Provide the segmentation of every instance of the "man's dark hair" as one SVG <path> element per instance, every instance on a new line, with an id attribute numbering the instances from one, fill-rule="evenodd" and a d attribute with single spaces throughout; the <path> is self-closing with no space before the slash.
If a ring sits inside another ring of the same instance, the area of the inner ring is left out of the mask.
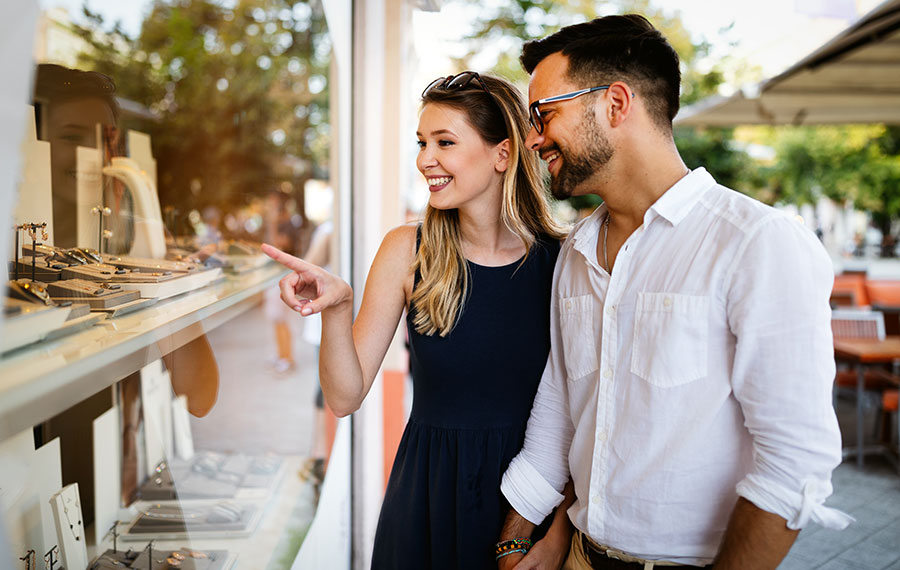
<path id="1" fill-rule="evenodd" d="M 568 77 L 580 87 L 585 88 L 621 81 L 627 83 L 644 102 L 654 122 L 666 132 L 671 132 L 673 120 L 679 109 L 680 69 L 678 55 L 663 35 L 644 16 L 630 14 L 601 17 L 588 22 L 568 26 L 545 38 L 528 42 L 524 45 L 520 61 L 529 75 L 546 56 L 559 52 L 568 58 Z"/>

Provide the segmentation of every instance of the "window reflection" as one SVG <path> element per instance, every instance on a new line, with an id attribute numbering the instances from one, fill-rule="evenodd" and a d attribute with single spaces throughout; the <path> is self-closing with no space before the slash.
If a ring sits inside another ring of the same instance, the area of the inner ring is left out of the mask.
<path id="1" fill-rule="evenodd" d="M 0 373 L 36 379 L 57 375 L 75 378 L 83 395 L 39 409 L 28 430 L 0 442 L 0 456 L 17 458 L 27 472 L 48 474 L 37 483 L 21 483 L 50 507 L 35 515 L 24 508 L 3 506 L 14 553 L 58 551 L 60 563 L 73 568 L 289 568 L 313 517 L 334 433 L 334 418 L 325 408 L 317 382 L 318 327 L 301 323 L 272 293 L 280 272 L 259 253 L 259 242 L 270 241 L 285 250 L 319 257 L 327 265 L 331 247 L 329 160 L 331 43 L 320 3 L 283 0 L 157 0 L 146 4 L 139 32 L 129 34 L 102 13 L 89 12 L 38 41 L 50 45 L 36 65 L 33 98 L 37 139 L 49 144 L 46 201 L 40 188 L 22 187 L 22 199 L 38 206 L 27 211 L 49 213 L 48 219 L 16 219 L 17 224 L 48 222 L 53 237 L 21 238 L 12 266 L 35 269 L 34 280 L 45 285 L 62 324 L 0 356 Z M 27 324 L 12 314 L 2 332 L 22 336 Z M 86 534 L 70 533 L 66 522 L 74 515 Z M 7 488 L 14 473 L 0 473 L 0 488 Z M 26 160 L 30 168 L 40 170 L 38 153 Z M 77 309 L 94 321 L 72 321 Z"/>

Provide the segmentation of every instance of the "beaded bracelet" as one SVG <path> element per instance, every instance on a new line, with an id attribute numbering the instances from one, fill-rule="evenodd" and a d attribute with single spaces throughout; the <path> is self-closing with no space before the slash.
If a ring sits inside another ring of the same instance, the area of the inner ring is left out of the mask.
<path id="1" fill-rule="evenodd" d="M 503 552 L 503 553 L 496 556 L 496 560 L 498 560 L 503 557 L 514 553 L 519 553 L 526 554 L 527 550 L 523 548 L 519 548 L 517 549 L 513 549 Z"/>
<path id="2" fill-rule="evenodd" d="M 508 540 L 502 541 L 496 544 L 495 553 L 497 559 L 512 553 L 517 552 L 527 553 L 532 545 L 531 539 L 526 537 L 518 537 Z"/>

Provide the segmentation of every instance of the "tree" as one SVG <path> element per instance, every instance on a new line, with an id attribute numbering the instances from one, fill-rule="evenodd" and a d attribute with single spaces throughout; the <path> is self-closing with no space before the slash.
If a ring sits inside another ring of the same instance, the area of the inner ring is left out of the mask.
<path id="1" fill-rule="evenodd" d="M 467 61 L 475 55 L 493 49 L 498 53 L 492 71 L 525 86 L 528 79 L 518 60 L 523 42 L 546 36 L 565 26 L 613 13 L 640 13 L 649 19 L 667 38 L 678 53 L 682 63 L 682 82 L 681 105 L 687 105 L 715 93 L 725 76 L 717 65 L 702 67 L 698 64 L 709 53 L 710 44 L 704 40 L 694 41 L 677 13 L 669 14 L 652 5 L 651 0 L 617 0 L 602 2 L 592 2 L 581 0 L 515 0 L 485 7 L 483 3 L 468 1 L 475 30 L 468 37 L 472 47 L 457 65 L 461 68 L 467 67 Z M 709 129 L 702 131 L 679 129 L 675 133 L 676 143 L 690 166 L 704 165 L 721 182 L 736 188 L 745 188 L 752 173 L 745 154 L 729 143 L 732 131 L 725 129 Z M 570 204 L 577 210 L 594 207 L 602 201 L 596 195 L 569 197 Z"/>
<path id="2" fill-rule="evenodd" d="M 885 236 L 893 233 L 893 223 L 900 215 L 900 128 L 881 125 L 842 125 L 844 126 L 772 127 L 755 130 L 758 140 L 774 148 L 777 158 L 767 170 L 769 181 L 769 200 L 799 204 L 814 203 L 822 196 L 840 203 L 851 202 L 857 209 L 870 212 L 873 220 Z"/>
<path id="3" fill-rule="evenodd" d="M 759 188 L 765 185 L 760 178 L 760 168 L 745 152 L 738 147 L 734 138 L 734 130 L 726 128 L 676 128 L 675 137 L 679 151 L 686 165 L 690 168 L 704 167 L 713 174 L 719 184 L 726 186 L 757 197 Z"/>
<path id="4" fill-rule="evenodd" d="M 211 0 L 154 0 L 137 38 L 128 37 L 117 24 L 107 27 L 101 16 L 84 8 L 88 23 L 74 28 L 92 47 L 79 57 L 84 67 L 108 74 L 117 83 L 118 95 L 144 105 L 159 117 L 158 121 L 139 125 L 153 136 L 161 202 L 186 210 L 211 204 L 228 207 L 248 202 L 254 197 L 276 188 L 294 192 L 300 199 L 304 180 L 316 174 L 322 177 L 327 165 L 327 145 L 320 142 L 328 137 L 328 69 L 330 61 L 330 42 L 321 5 L 315 0 L 238 0 L 230 7 Z"/>

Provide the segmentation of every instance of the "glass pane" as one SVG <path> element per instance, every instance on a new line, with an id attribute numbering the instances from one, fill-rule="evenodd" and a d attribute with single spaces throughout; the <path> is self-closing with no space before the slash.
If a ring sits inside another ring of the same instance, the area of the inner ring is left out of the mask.
<path id="1" fill-rule="evenodd" d="M 22 185 L 15 209 L 16 251 L 7 253 L 10 275 L 0 342 L 0 425 L 0 490 L 15 489 L 2 503 L 7 539 L 15 556 L 64 568 L 290 568 L 316 513 L 337 424 L 323 403 L 317 377 L 320 324 L 314 319 L 301 319 L 281 302 L 276 283 L 286 272 L 260 252 L 263 241 L 324 266 L 333 265 L 334 178 L 331 172 L 334 83 L 331 39 L 321 2 L 284 0 L 162 0 L 135 2 L 92 2 L 82 11 L 82 0 L 41 0 L 42 12 L 36 36 L 34 83 L 31 126 L 23 148 Z"/>

